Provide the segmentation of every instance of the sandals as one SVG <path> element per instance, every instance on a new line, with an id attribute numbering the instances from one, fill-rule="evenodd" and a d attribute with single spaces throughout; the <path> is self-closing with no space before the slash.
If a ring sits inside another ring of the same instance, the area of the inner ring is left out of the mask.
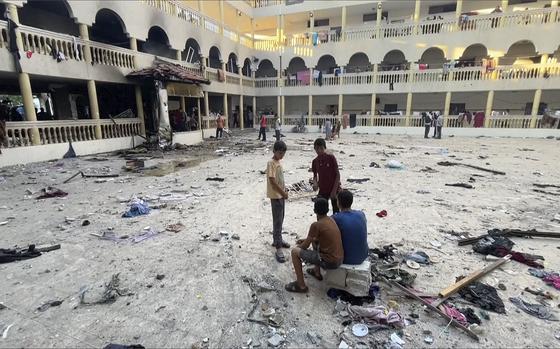
<path id="1" fill-rule="evenodd" d="M 275 256 L 276 260 L 280 263 L 285 263 L 286 261 L 284 254 L 280 251 L 276 251 Z"/>
<path id="2" fill-rule="evenodd" d="M 296 281 L 290 283 L 285 285 L 285 289 L 289 292 L 298 293 L 307 293 L 308 291 L 308 287 L 302 288 L 300 287 Z"/>
<path id="3" fill-rule="evenodd" d="M 311 275 L 312 276 L 316 279 L 320 281 L 324 280 L 323 279 L 322 275 L 316 275 L 314 268 L 310 268 L 306 270 L 307 274 Z"/>

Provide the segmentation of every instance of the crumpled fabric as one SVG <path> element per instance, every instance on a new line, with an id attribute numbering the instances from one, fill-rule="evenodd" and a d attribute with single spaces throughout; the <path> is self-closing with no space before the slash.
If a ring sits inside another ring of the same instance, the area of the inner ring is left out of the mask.
<path id="1" fill-rule="evenodd" d="M 464 288 L 459 291 L 461 297 L 477 305 L 481 308 L 485 310 L 492 311 L 498 313 L 505 314 L 505 307 L 503 302 L 495 288 L 489 285 L 476 281 Z"/>
<path id="2" fill-rule="evenodd" d="M 467 307 L 468 308 L 459 309 L 460 312 L 465 315 L 466 319 L 469 324 L 476 324 L 481 325 L 481 320 L 479 316 L 475 313 L 474 309 Z"/>
<path id="3" fill-rule="evenodd" d="M 417 276 L 416 274 L 410 273 L 405 270 L 400 268 L 399 261 L 388 265 L 384 265 L 372 264 L 371 270 L 373 279 L 376 280 L 380 279 L 380 277 L 384 277 L 390 280 L 393 280 L 406 287 L 410 287 L 414 282 Z"/>
<path id="4" fill-rule="evenodd" d="M 443 309 L 446 314 L 454 319 L 462 325 L 464 326 L 468 326 L 468 324 L 467 317 L 457 309 L 454 307 L 449 305 L 443 304 L 442 305 Z"/>
<path id="5" fill-rule="evenodd" d="M 503 257 L 509 254 L 512 256 L 511 259 L 535 268 L 544 268 L 543 264 L 537 260 L 545 260 L 542 256 L 535 255 L 519 252 L 512 250 L 514 243 L 508 237 L 496 235 L 497 236 L 488 236 L 481 239 L 471 246 L 475 252 L 485 255 L 492 255 L 498 257 Z"/>
<path id="6" fill-rule="evenodd" d="M 348 305 L 348 312 L 352 318 L 358 318 L 368 323 L 373 323 L 378 324 L 389 325 L 398 328 L 404 327 L 404 319 L 400 314 L 381 305 L 377 306 L 362 306 Z"/>
<path id="7" fill-rule="evenodd" d="M 134 199 L 131 204 L 129 210 L 122 215 L 122 217 L 127 218 L 129 218 L 147 214 L 151 211 L 147 203 L 142 200 L 138 199 Z"/>
<path id="8" fill-rule="evenodd" d="M 545 266 L 537 260 L 544 260 L 544 257 L 537 255 L 528 254 L 506 249 L 504 247 L 500 247 L 495 249 L 495 251 L 491 254 L 497 257 L 503 257 L 509 254 L 512 256 L 511 259 L 516 261 L 527 265 L 532 267 L 541 269 Z"/>
<path id="9" fill-rule="evenodd" d="M 553 321 L 558 321 L 558 319 L 552 311 L 551 308 L 540 304 L 535 304 L 529 303 L 525 301 L 520 297 L 512 297 L 508 299 L 516 306 L 520 309 L 529 314 L 533 316 L 544 320 Z"/>
<path id="10" fill-rule="evenodd" d="M 552 286 L 559 290 L 560 290 L 560 274 L 559 274 L 555 272 L 549 272 L 542 270 L 531 268 L 529 268 L 528 272 L 532 275 L 539 278 L 543 279 L 543 280 L 547 285 Z"/>
<path id="11" fill-rule="evenodd" d="M 48 187 L 41 190 L 42 194 L 36 198 L 37 200 L 49 198 L 60 197 L 64 197 L 68 195 L 69 194 L 59 189 L 52 187 Z"/>

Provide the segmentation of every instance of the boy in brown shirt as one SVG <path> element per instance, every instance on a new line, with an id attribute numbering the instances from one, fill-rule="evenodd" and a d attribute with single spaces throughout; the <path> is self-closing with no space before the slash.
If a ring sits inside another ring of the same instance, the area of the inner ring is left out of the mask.
<path id="1" fill-rule="evenodd" d="M 267 178 L 267 196 L 271 201 L 273 224 L 273 245 L 276 249 L 275 258 L 280 263 L 285 263 L 285 257 L 281 249 L 291 247 L 287 243 L 282 240 L 282 231 L 285 209 L 285 201 L 288 197 L 285 187 L 283 171 L 282 166 L 280 162 L 283 158 L 287 149 L 286 144 L 282 141 L 276 141 L 273 147 L 273 157 L 267 164 L 267 168 L 266 172 Z"/>
<path id="2" fill-rule="evenodd" d="M 317 216 L 317 221 L 311 224 L 307 238 L 304 240 L 299 240 L 296 247 L 291 250 L 292 260 L 297 280 L 286 285 L 285 289 L 290 292 L 306 293 L 309 290 L 305 283 L 302 266 L 302 261 L 314 265 L 314 268 L 307 269 L 307 273 L 319 280 L 323 280 L 320 269 L 336 269 L 342 264 L 344 256 L 341 234 L 336 222 L 331 218 L 327 216 L 329 209 L 328 201 L 323 198 L 318 198 L 315 202 L 314 207 L 314 211 Z M 307 250 L 311 244 L 314 250 Z"/>

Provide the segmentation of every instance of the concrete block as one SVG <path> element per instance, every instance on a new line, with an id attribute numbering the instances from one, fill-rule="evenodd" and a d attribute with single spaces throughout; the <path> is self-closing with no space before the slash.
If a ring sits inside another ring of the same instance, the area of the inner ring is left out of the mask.
<path id="1" fill-rule="evenodd" d="M 371 265 L 369 261 L 366 261 L 359 265 L 342 265 L 338 268 L 333 270 L 326 270 L 325 280 L 328 286 L 331 287 L 344 290 L 355 296 L 367 296 L 369 292 L 369 288 L 372 280 L 371 277 L 371 273 L 370 269 Z"/>

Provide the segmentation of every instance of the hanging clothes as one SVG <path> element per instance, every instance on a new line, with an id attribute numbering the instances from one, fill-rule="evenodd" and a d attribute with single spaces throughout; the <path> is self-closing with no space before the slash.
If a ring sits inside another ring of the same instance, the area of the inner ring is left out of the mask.
<path id="1" fill-rule="evenodd" d="M 81 59 L 80 53 L 79 51 L 77 42 L 76 37 L 73 36 L 72 38 L 73 42 L 74 54 L 76 60 L 80 61 Z"/>
<path id="2" fill-rule="evenodd" d="M 310 71 L 308 70 L 304 70 L 296 73 L 297 79 L 298 80 L 300 81 L 302 85 L 309 85 L 310 83 Z"/>
<path id="3" fill-rule="evenodd" d="M 225 74 L 223 70 L 222 69 L 218 69 L 217 71 L 218 75 L 218 81 L 220 82 L 224 82 L 225 80 Z"/>
<path id="4" fill-rule="evenodd" d="M 419 64 L 419 69 L 420 71 L 428 69 L 428 64 Z"/>
<path id="5" fill-rule="evenodd" d="M 19 52 L 19 49 L 17 45 L 17 39 L 16 41 L 17 36 L 16 29 L 19 26 L 11 19 L 7 17 L 8 27 L 8 32 L 9 50 L 13 57 L 14 57 L 14 61 L 16 72 L 21 73 L 22 71 L 20 62 L 21 56 Z"/>
<path id="6" fill-rule="evenodd" d="M 474 127 L 476 128 L 480 128 L 484 127 L 485 115 L 485 113 L 483 112 L 476 112 L 475 116 L 474 117 Z"/>
<path id="7" fill-rule="evenodd" d="M 320 86 L 322 86 L 323 82 L 323 76 L 322 71 L 319 71 L 318 78 L 319 87 Z"/>
<path id="8" fill-rule="evenodd" d="M 317 46 L 319 42 L 318 34 L 317 32 L 313 32 L 312 35 L 312 40 L 313 46 Z"/>

